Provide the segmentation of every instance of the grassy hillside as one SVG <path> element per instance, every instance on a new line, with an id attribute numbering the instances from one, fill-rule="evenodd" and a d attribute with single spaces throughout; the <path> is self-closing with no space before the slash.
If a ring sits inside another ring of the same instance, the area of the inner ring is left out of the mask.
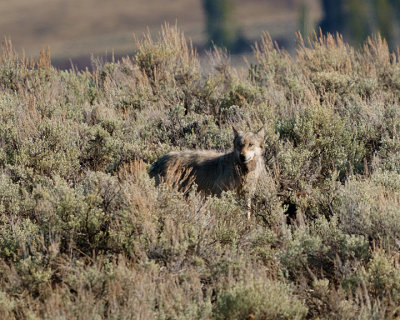
<path id="1" fill-rule="evenodd" d="M 296 57 L 276 49 L 267 35 L 254 53 L 256 62 L 245 73 L 232 68 L 223 52 L 214 52 L 212 58 L 213 69 L 205 74 L 196 56 L 178 30 L 166 26 L 155 40 L 150 37 L 137 44 L 139 50 L 133 58 L 106 64 L 97 63 L 94 72 L 60 71 L 53 68 L 45 51 L 38 62 L 23 61 L 9 44 L 3 47 L 0 70 L 0 318 L 9 319 L 381 319 L 393 319 L 400 316 L 400 271 L 399 266 L 400 216 L 400 65 L 398 55 L 390 53 L 381 38 L 371 39 L 358 51 L 331 36 L 319 38 L 306 46 L 300 40 Z M 247 221 L 244 201 L 229 192 L 220 198 L 203 199 L 192 189 L 187 198 L 169 186 L 155 187 L 146 172 L 151 163 L 168 150 L 191 148 L 230 150 L 233 136 L 231 124 L 244 128 L 266 127 L 265 157 L 267 173 L 256 195 L 253 220 Z"/>

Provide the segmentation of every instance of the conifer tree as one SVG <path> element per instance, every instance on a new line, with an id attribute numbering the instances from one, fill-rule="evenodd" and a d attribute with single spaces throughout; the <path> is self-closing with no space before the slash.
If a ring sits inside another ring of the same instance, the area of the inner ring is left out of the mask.
<path id="1" fill-rule="evenodd" d="M 237 39 L 237 34 L 235 25 L 233 21 L 233 4 L 232 0 L 203 0 L 203 7 L 205 12 L 206 18 L 206 32 L 207 30 L 209 44 L 213 43 L 219 46 L 222 46 L 231 49 L 235 46 Z"/>

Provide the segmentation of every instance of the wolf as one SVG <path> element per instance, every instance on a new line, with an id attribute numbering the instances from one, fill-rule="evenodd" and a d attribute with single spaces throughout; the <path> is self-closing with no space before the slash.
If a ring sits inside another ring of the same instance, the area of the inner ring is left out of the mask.
<path id="1" fill-rule="evenodd" d="M 244 132 L 232 127 L 234 135 L 233 146 L 233 151 L 226 153 L 220 153 L 215 151 L 203 150 L 196 150 L 174 151 L 166 154 L 153 164 L 149 172 L 150 177 L 154 178 L 157 186 L 160 182 L 165 181 L 174 184 L 181 190 L 188 190 L 194 182 L 197 186 L 198 190 L 205 195 L 213 195 L 220 196 L 222 192 L 230 190 L 236 191 L 239 196 L 245 196 L 247 207 L 247 218 L 250 219 L 251 203 L 251 198 L 254 194 L 259 177 L 265 173 L 265 164 L 262 156 L 264 145 L 264 141 L 265 131 L 264 126 L 255 132 Z"/>

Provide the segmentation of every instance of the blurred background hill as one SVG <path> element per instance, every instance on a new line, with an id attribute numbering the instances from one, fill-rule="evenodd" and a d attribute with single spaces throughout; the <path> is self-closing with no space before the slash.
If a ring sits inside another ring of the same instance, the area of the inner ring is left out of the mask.
<path id="1" fill-rule="evenodd" d="M 345 40 L 354 43 L 361 43 L 370 33 L 379 32 L 387 39 L 392 47 L 397 45 L 399 38 L 398 18 L 400 14 L 400 2 L 395 0 L 223 0 L 58 0 L 15 0 L 0 2 L 0 37 L 9 38 L 18 52 L 25 52 L 26 56 L 38 56 L 41 48 L 50 47 L 53 64 L 61 68 L 69 68 L 72 62 L 79 67 L 90 66 L 90 55 L 111 59 L 113 53 L 117 57 L 134 53 L 133 33 L 140 38 L 148 29 L 151 33 L 157 33 L 163 23 L 177 24 L 184 31 L 187 38 L 191 38 L 196 48 L 201 53 L 212 43 L 225 46 L 232 52 L 242 53 L 251 50 L 251 46 L 265 30 L 282 46 L 290 51 L 293 47 L 296 32 L 300 30 L 305 37 L 320 27 L 327 32 L 339 32 L 345 35 Z"/>

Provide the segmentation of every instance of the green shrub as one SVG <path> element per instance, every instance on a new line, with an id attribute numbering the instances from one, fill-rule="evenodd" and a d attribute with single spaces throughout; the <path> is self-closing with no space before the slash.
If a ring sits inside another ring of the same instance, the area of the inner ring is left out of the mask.
<path id="1" fill-rule="evenodd" d="M 348 180 L 345 185 L 341 188 L 337 210 L 338 214 L 343 230 L 349 234 L 362 235 L 386 248 L 393 248 L 397 247 L 397 240 L 399 236 L 399 219 L 398 215 L 399 205 L 398 198 L 399 186 L 398 181 L 399 177 L 397 173 L 389 172 L 376 172 L 370 178 L 362 179 L 353 178 Z"/>
<path id="2" fill-rule="evenodd" d="M 226 289 L 218 293 L 216 305 L 214 311 L 215 319 L 301 319 L 305 317 L 307 310 L 303 303 L 294 296 L 291 288 L 285 284 L 268 280 L 251 278 L 231 285 Z"/>
<path id="3" fill-rule="evenodd" d="M 348 276 L 352 274 L 351 268 L 347 267 L 342 270 L 338 267 L 343 263 L 350 265 L 357 265 L 358 263 L 368 261 L 369 257 L 368 240 L 363 236 L 351 235 L 344 232 L 339 228 L 339 224 L 336 217 L 328 222 L 325 217 L 320 217 L 309 225 L 295 230 L 282 255 L 282 263 L 292 277 L 296 277 L 300 274 L 313 277 L 311 270 L 317 270 L 324 278 L 333 279 L 337 281 L 342 281 Z"/>
<path id="4" fill-rule="evenodd" d="M 7 41 L 0 59 L 0 312 L 9 319 L 93 319 L 112 318 L 177 319 L 244 318 L 275 319 L 308 318 L 333 319 L 398 318 L 399 291 L 398 266 L 400 165 L 399 60 L 379 37 L 369 39 L 361 50 L 352 48 L 339 37 L 323 36 L 306 45 L 300 41 L 296 55 L 291 55 L 277 47 L 267 34 L 255 48 L 253 63 L 246 74 L 230 64 L 227 51 L 213 50 L 208 66 L 201 65 L 198 56 L 176 27 L 165 26 L 155 41 L 148 33 L 138 44 L 134 57 L 104 64 L 94 59 L 94 71 L 58 70 L 52 67 L 49 56 L 43 51 L 40 60 L 31 63 L 19 57 Z M 258 183 L 252 202 L 252 220 L 246 220 L 246 201 L 232 192 L 208 199 L 191 188 L 185 195 L 166 183 L 156 186 L 146 173 L 155 159 L 172 150 L 199 149 L 232 150 L 232 125 L 253 131 L 265 126 L 265 175 Z"/>

